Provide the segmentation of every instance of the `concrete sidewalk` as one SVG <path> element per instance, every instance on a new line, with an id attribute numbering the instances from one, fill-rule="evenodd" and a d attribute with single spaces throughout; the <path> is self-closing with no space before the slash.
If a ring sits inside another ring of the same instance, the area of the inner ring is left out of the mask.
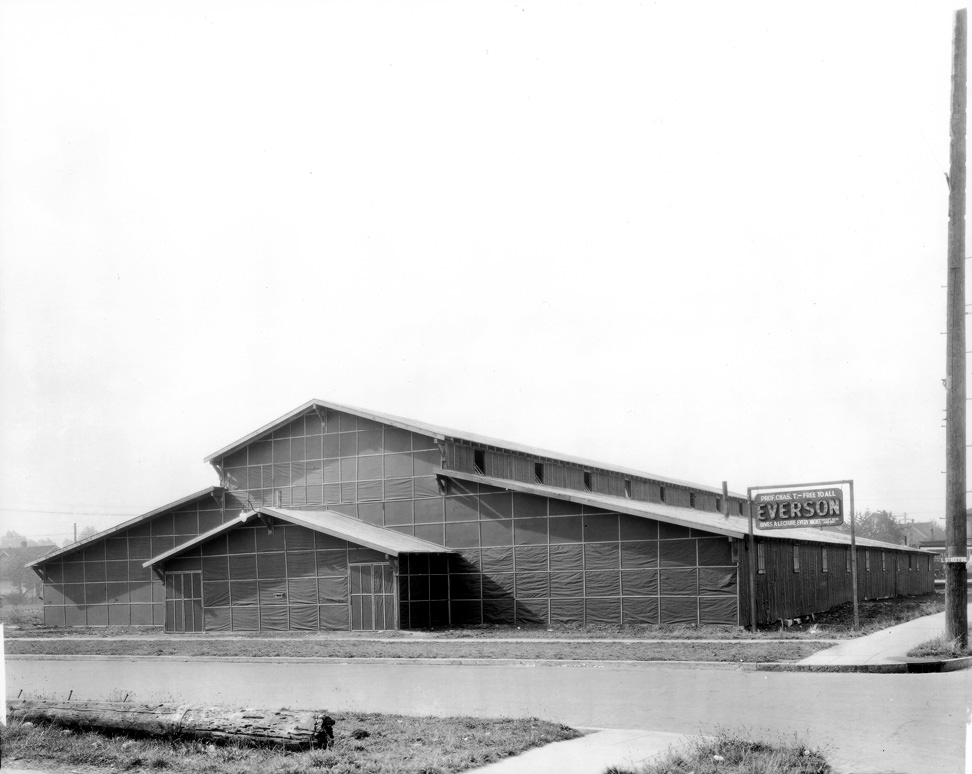
<path id="1" fill-rule="evenodd" d="M 879 631 L 873 634 L 846 641 L 835 646 L 818 652 L 798 662 L 797 665 L 816 666 L 866 666 L 897 664 L 903 664 L 907 659 L 907 654 L 912 648 L 944 634 L 945 630 L 945 612 L 923 617 Z M 972 616 L 972 604 L 969 604 L 969 615 Z"/>
<path id="2" fill-rule="evenodd" d="M 556 742 L 486 766 L 468 771 L 467 774 L 601 774 L 610 766 L 634 769 L 642 763 L 667 752 L 670 748 L 679 746 L 691 737 L 682 734 L 639 730 L 610 729 L 606 730 L 593 730 L 583 737 L 563 742 Z"/>

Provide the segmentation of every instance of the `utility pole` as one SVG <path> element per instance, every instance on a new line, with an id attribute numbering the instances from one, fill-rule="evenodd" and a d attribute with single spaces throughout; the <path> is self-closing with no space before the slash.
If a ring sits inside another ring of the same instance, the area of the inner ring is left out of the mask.
<path id="1" fill-rule="evenodd" d="M 946 638 L 957 641 L 964 650 L 968 647 L 967 587 L 966 468 L 966 375 L 965 334 L 965 241 L 967 65 L 967 10 L 961 9 L 955 12 L 952 55 L 950 138 L 947 305 L 946 434 L 946 553 L 945 557 L 946 607 Z"/>

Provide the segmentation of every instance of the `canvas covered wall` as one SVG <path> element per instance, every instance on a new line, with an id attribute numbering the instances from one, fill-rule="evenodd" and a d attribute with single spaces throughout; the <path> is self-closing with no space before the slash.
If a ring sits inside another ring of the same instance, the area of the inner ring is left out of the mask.
<path id="1" fill-rule="evenodd" d="M 403 626 L 482 623 L 737 623 L 737 582 L 729 541 L 724 537 L 556 500 L 451 479 L 442 492 L 433 473 L 444 461 L 434 438 L 340 412 L 311 410 L 284 426 L 223 458 L 223 484 L 254 504 L 302 508 L 323 507 L 460 551 L 461 560 L 448 567 L 448 584 L 429 581 L 405 566 L 401 620 Z"/>

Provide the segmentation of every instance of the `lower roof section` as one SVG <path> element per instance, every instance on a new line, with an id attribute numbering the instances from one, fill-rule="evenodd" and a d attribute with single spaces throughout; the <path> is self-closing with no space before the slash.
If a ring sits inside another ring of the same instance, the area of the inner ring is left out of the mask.
<path id="1" fill-rule="evenodd" d="M 535 484 L 443 469 L 435 469 L 436 476 L 472 482 L 476 482 L 503 489 L 563 500 L 624 514 L 649 518 L 663 522 L 740 539 L 748 536 L 749 524 L 748 517 L 710 512 L 660 503 L 646 502 L 597 493 L 585 492 L 542 484 Z M 795 528 L 775 531 L 755 530 L 760 539 L 774 539 L 838 545 L 850 545 L 851 539 L 848 533 L 827 531 L 817 528 Z M 924 553 L 931 552 L 907 546 L 858 537 L 855 542 L 861 547 Z"/>
<path id="2" fill-rule="evenodd" d="M 145 562 L 143 567 L 151 567 L 181 554 L 188 550 L 240 525 L 254 522 L 262 518 L 274 518 L 340 539 L 396 557 L 404 553 L 452 553 L 449 548 L 389 529 L 364 522 L 337 512 L 326 510 L 299 510 L 264 507 L 243 513 L 238 517 L 177 546 Z"/>

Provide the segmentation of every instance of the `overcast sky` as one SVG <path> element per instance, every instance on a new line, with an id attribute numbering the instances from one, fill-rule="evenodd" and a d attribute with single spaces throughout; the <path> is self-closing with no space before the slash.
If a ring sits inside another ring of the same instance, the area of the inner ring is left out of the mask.
<path id="1" fill-rule="evenodd" d="M 944 374 L 948 140 L 953 3 L 558 2 L 60 2 L 0 0 L 0 529 L 63 540 L 75 524 L 103 528 L 217 482 L 203 457 L 312 398 L 342 402 L 719 487 L 854 479 L 858 509 L 882 508 L 923 521 L 944 516 Z"/>

